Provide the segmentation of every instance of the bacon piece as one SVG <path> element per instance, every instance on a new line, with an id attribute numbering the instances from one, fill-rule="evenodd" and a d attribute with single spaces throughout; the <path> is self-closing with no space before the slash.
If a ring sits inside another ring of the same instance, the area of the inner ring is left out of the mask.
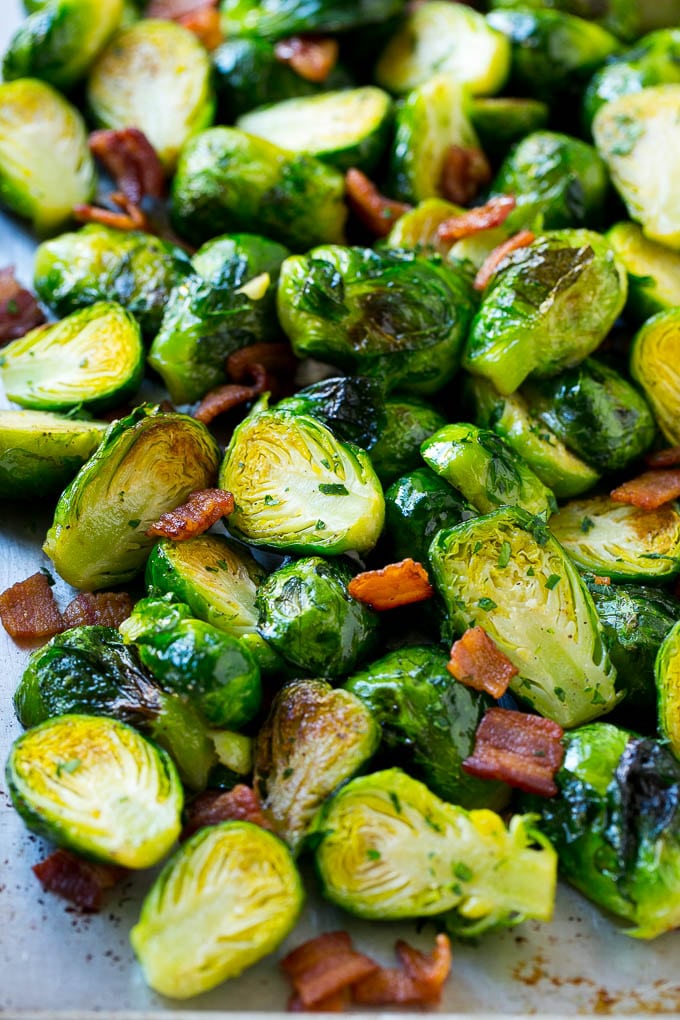
<path id="1" fill-rule="evenodd" d="M 125 869 L 118 867 L 88 861 L 67 850 L 59 849 L 31 868 L 45 891 L 58 895 L 72 903 L 84 912 L 97 912 L 101 907 L 105 891 L 113 887 L 125 875 Z"/>
<path id="2" fill-rule="evenodd" d="M 16 583 L 0 594 L 0 618 L 6 630 L 15 641 L 45 640 L 64 630 L 64 620 L 55 600 L 48 580 L 44 573 L 39 571 L 22 581 Z"/>
<path id="3" fill-rule="evenodd" d="M 600 585 L 609 586 L 611 585 L 611 578 L 607 576 L 593 575 L 593 582 Z"/>
<path id="4" fill-rule="evenodd" d="M 613 502 L 626 503 L 645 510 L 654 510 L 680 496 L 680 467 L 679 469 L 651 470 L 625 483 L 611 491 L 610 495 Z"/>
<path id="5" fill-rule="evenodd" d="M 195 419 L 205 424 L 210 424 L 214 418 L 236 407 L 252 400 L 267 387 L 259 388 L 233 384 L 226 384 L 208 392 L 192 415 Z M 266 377 L 264 370 L 262 375 Z"/>
<path id="6" fill-rule="evenodd" d="M 508 195 L 503 195 L 491 199 L 485 205 L 471 209 L 457 216 L 451 217 L 439 225 L 437 233 L 440 240 L 446 243 L 452 243 L 480 232 L 503 224 L 515 206 L 515 197 Z"/>
<path id="7" fill-rule="evenodd" d="M 239 784 L 227 792 L 207 792 L 199 795 L 187 806 L 185 814 L 186 819 L 181 838 L 186 839 L 199 829 L 226 821 L 248 821 L 272 832 L 272 827 L 263 813 L 257 794 L 245 784 Z"/>
<path id="8" fill-rule="evenodd" d="M 128 127 L 118 130 L 101 130 L 91 133 L 89 137 L 89 146 L 92 153 L 103 165 L 116 184 L 118 189 L 133 205 L 139 205 L 145 196 L 162 199 L 165 189 L 165 173 L 156 151 L 144 133 L 136 127 Z"/>
<path id="9" fill-rule="evenodd" d="M 148 219 L 142 210 L 121 192 L 112 192 L 109 198 L 123 211 L 117 212 L 101 207 L 84 204 L 76 205 L 73 210 L 74 218 L 80 222 L 87 223 L 97 223 L 124 231 L 135 230 L 152 231 Z"/>
<path id="10" fill-rule="evenodd" d="M 209 52 L 216 50 L 223 41 L 220 13 L 209 5 L 177 19 L 178 23 L 193 33 Z"/>
<path id="11" fill-rule="evenodd" d="M 443 986 L 450 973 L 452 957 L 450 940 L 446 935 L 440 934 L 436 937 L 434 951 L 430 954 L 423 954 L 400 939 L 396 944 L 396 951 L 403 969 L 382 968 L 355 985 L 353 989 L 354 1002 L 366 1005 L 432 1005 L 440 1002 Z"/>
<path id="12" fill-rule="evenodd" d="M 522 230 L 492 250 L 483 263 L 476 275 L 473 286 L 478 291 L 484 290 L 504 260 L 514 251 L 532 244 L 535 239 L 535 234 L 528 230 Z"/>
<path id="13" fill-rule="evenodd" d="M 552 797 L 558 791 L 553 778 L 563 761 L 564 751 L 561 742 L 563 730 L 557 723 L 539 716 L 493 707 L 486 712 L 477 730 L 473 754 L 461 764 L 465 772 L 482 778 L 497 779 L 526 792 Z"/>
<path id="14" fill-rule="evenodd" d="M 388 198 L 379 193 L 376 187 L 364 173 L 355 168 L 350 168 L 345 175 L 346 194 L 350 208 L 366 227 L 380 238 L 388 235 L 395 221 L 412 208 L 411 206 Z"/>
<path id="15" fill-rule="evenodd" d="M 133 601 L 128 593 L 100 592 L 96 593 L 84 592 L 75 597 L 65 609 L 63 616 L 65 626 L 69 628 L 85 625 L 93 625 L 111 627 L 117 627 L 132 613 Z"/>
<path id="16" fill-rule="evenodd" d="M 233 382 L 242 383 L 253 376 L 258 377 L 255 371 L 264 368 L 266 372 L 275 375 L 293 375 L 298 362 L 289 344 L 285 343 L 256 343 L 239 349 L 231 354 L 227 359 L 226 366 L 227 375 Z"/>
<path id="17" fill-rule="evenodd" d="M 304 1008 L 318 1007 L 321 1002 L 337 995 L 344 989 L 377 970 L 379 965 L 375 961 L 353 949 L 349 935 L 345 932 L 332 932 L 323 934 L 299 946 L 281 961 L 281 966 L 292 982 L 297 997 Z"/>
<path id="18" fill-rule="evenodd" d="M 651 468 L 664 468 L 680 466 L 680 446 L 676 446 L 647 454 L 644 459 L 647 465 Z"/>
<path id="19" fill-rule="evenodd" d="M 444 198 L 459 205 L 468 205 L 477 195 L 481 187 L 492 180 L 492 172 L 489 162 L 481 149 L 474 147 L 467 148 L 452 144 L 447 150 L 444 157 L 440 181 L 440 189 Z"/>
<path id="20" fill-rule="evenodd" d="M 212 488 L 194 491 L 185 503 L 171 511 L 164 513 L 146 532 L 146 536 L 170 538 L 174 541 L 185 541 L 202 534 L 223 517 L 233 512 L 234 506 L 233 494 L 221 489 Z"/>
<path id="21" fill-rule="evenodd" d="M 497 646 L 482 627 L 477 626 L 467 630 L 460 639 L 453 644 L 447 669 L 458 681 L 476 690 L 485 691 L 495 698 L 500 698 L 505 694 L 510 681 L 519 671 Z"/>
<path id="22" fill-rule="evenodd" d="M 177 20 L 204 8 L 217 8 L 219 0 L 150 0 L 145 13 L 145 17 L 166 20 Z"/>
<path id="23" fill-rule="evenodd" d="M 307 36 L 294 36 L 280 40 L 275 45 L 275 55 L 278 60 L 289 65 L 301 78 L 314 83 L 322 83 L 326 81 L 337 62 L 339 51 L 339 44 L 335 38 L 309 35 Z"/>
<path id="24" fill-rule="evenodd" d="M 347 1007 L 351 1005 L 351 990 L 348 986 L 338 992 L 319 1001 L 314 1004 L 313 1009 L 314 1013 L 325 1013 L 329 1012 L 334 1013 L 344 1012 Z M 299 996 L 294 995 L 289 998 L 287 1009 L 288 1012 L 308 1012 Z"/>
<path id="25" fill-rule="evenodd" d="M 433 596 L 434 591 L 424 567 L 409 557 L 401 561 L 387 566 L 381 569 L 360 573 L 351 580 L 348 586 L 349 593 L 352 597 L 378 611 L 383 611 L 426 600 Z"/>
<path id="26" fill-rule="evenodd" d="M 14 267 L 10 266 L 0 270 L 0 345 L 23 336 L 29 331 L 40 325 L 45 321 L 45 317 L 32 293 L 21 286 L 14 276 Z"/>

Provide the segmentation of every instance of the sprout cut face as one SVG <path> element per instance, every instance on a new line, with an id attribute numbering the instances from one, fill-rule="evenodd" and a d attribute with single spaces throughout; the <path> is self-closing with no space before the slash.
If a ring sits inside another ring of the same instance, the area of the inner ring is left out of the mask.
<path id="1" fill-rule="evenodd" d="M 672 308 L 653 317 L 646 322 L 634 338 L 630 356 L 630 373 L 642 388 L 648 400 L 660 429 L 671 444 L 680 444 L 680 309 Z"/>

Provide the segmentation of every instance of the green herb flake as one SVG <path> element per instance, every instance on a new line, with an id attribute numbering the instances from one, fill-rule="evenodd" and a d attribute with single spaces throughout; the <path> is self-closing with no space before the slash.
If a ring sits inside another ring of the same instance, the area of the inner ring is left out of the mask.
<path id="1" fill-rule="evenodd" d="M 497 608 L 497 604 L 490 598 L 484 597 L 479 600 L 478 604 L 479 608 L 486 612 Z"/>
<path id="2" fill-rule="evenodd" d="M 547 579 L 545 583 L 545 587 L 549 590 L 554 589 L 561 579 L 561 575 L 551 574 Z"/>
<path id="3" fill-rule="evenodd" d="M 508 565 L 511 555 L 511 547 L 509 541 L 503 541 L 498 558 L 497 564 L 500 569 L 504 569 Z"/>
<path id="4" fill-rule="evenodd" d="M 591 518 L 585 515 L 580 522 L 580 529 L 582 533 L 587 534 L 595 525 Z"/>
<path id="5" fill-rule="evenodd" d="M 82 761 L 78 758 L 74 758 L 57 764 L 56 773 L 57 777 L 60 777 L 63 773 L 72 774 L 82 765 Z"/>
<path id="6" fill-rule="evenodd" d="M 473 877 L 473 871 L 464 862 L 459 862 L 454 865 L 453 872 L 455 877 L 463 881 L 470 881 Z"/>
<path id="7" fill-rule="evenodd" d="M 389 797 L 397 814 L 401 814 L 402 810 L 400 800 L 396 793 L 389 791 Z"/>
<path id="8" fill-rule="evenodd" d="M 134 529 L 138 528 L 141 522 L 141 519 L 132 519 L 128 520 L 128 526 L 133 529 Z"/>
<path id="9" fill-rule="evenodd" d="M 368 848 L 366 852 L 366 856 L 368 860 L 376 861 L 381 859 L 381 853 L 377 850 L 373 848 Z"/>
<path id="10" fill-rule="evenodd" d="M 321 483 L 319 486 L 319 493 L 326 495 L 331 495 L 344 496 L 349 495 L 347 488 L 341 483 Z"/>

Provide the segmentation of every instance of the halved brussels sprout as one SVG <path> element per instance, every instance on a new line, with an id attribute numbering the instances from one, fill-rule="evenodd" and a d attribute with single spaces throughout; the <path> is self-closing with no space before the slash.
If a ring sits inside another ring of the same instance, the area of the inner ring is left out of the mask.
<path id="1" fill-rule="evenodd" d="M 492 8 L 541 10 L 547 8 L 553 8 L 598 23 L 622 40 L 632 40 L 655 27 L 661 28 L 665 23 L 671 25 L 677 22 L 680 17 L 680 3 L 676 0 L 609 0 L 604 4 L 599 0 L 492 0 Z"/>
<path id="2" fill-rule="evenodd" d="M 582 360 L 600 344 L 624 307 L 627 293 L 627 274 L 602 236 L 589 230 L 565 230 L 548 232 L 506 258 L 487 288 L 481 308 L 473 320 L 462 363 L 471 373 L 488 378 L 503 395 L 513 393 L 528 376 L 551 376 Z"/>
<path id="3" fill-rule="evenodd" d="M 611 711 L 619 699 L 613 687 L 616 675 L 606 651 L 602 631 L 592 599 L 573 564 L 542 521 L 517 507 L 508 507 L 440 532 L 431 544 L 430 557 L 435 582 L 448 608 L 450 629 L 456 634 L 479 624 L 520 672 L 510 683 L 511 691 L 541 714 L 566 727 L 576 726 Z"/>
<path id="4" fill-rule="evenodd" d="M 655 510 L 646 510 L 612 501 L 607 495 L 598 495 L 585 500 L 568 502 L 550 521 L 551 530 L 570 556 L 581 568 L 619 581 L 662 580 L 674 576 L 680 569 L 680 513 L 674 503 L 666 504 Z"/>
<path id="5" fill-rule="evenodd" d="M 74 205 L 89 202 L 95 192 L 96 178 L 94 164 L 88 148 L 85 124 L 77 110 L 63 97 L 46 83 L 31 78 L 0 84 L 0 201 L 13 212 L 30 220 L 37 233 L 44 235 L 57 229 L 70 219 Z"/>
<path id="6" fill-rule="evenodd" d="M 193 491 L 208 487 L 214 483 L 219 457 L 217 444 L 205 426 L 186 415 L 161 413 L 157 407 L 141 406 L 126 417 L 112 424 L 98 449 L 61 496 L 43 548 L 65 581 L 85 591 L 125 583 L 142 569 L 155 540 L 145 533 L 161 514 L 182 504 Z"/>
<path id="7" fill-rule="evenodd" d="M 29 499 L 38 498 L 62 491 L 99 444 L 108 425 L 104 422 L 72 419 L 48 412 L 32 411 L 0 410 L 0 496 L 7 499 Z"/>
<path id="8" fill-rule="evenodd" d="M 157 993 L 181 1000 L 208 990 L 236 975 L 276 949 L 293 928 L 300 912 L 304 896 L 300 878 L 287 848 L 276 836 L 249 822 L 227 822 L 200 830 L 170 859 L 145 898 L 139 920 L 130 934 L 131 944 L 141 964 L 146 981 Z"/>
<path id="9" fill-rule="evenodd" d="M 659 649 L 655 665 L 656 685 L 658 694 L 659 732 L 668 743 L 675 757 L 680 759 L 680 620 L 678 620 L 666 636 Z"/>
<path id="10" fill-rule="evenodd" d="M 680 307 L 656 314 L 644 324 L 634 338 L 630 354 L 630 374 L 641 387 L 653 411 L 657 424 L 666 438 L 673 444 L 680 444 Z"/>
<path id="11" fill-rule="evenodd" d="M 414 397 L 408 397 L 392 394 L 385 399 L 386 422 L 377 443 L 370 451 L 372 463 L 381 482 L 384 486 L 388 485 L 403 473 L 414 470 L 422 465 L 420 450 L 421 444 L 433 434 L 445 426 L 447 419 L 424 400 Z"/>
<path id="12" fill-rule="evenodd" d="M 428 466 L 452 485 L 482 514 L 506 505 L 518 505 L 532 514 L 541 514 L 546 518 L 558 508 L 554 495 L 541 481 L 524 460 L 494 432 L 464 423 L 445 425 L 421 445 L 422 456 Z"/>
<path id="13" fill-rule="evenodd" d="M 180 781 L 170 758 L 130 727 L 113 719 L 86 715 L 72 714 L 59 716 L 31 729 L 18 738 L 12 746 L 7 764 L 6 778 L 13 804 L 29 829 L 60 845 L 105 862 L 133 869 L 149 867 L 157 863 L 170 849 L 179 834 L 183 799 Z"/>
<path id="14" fill-rule="evenodd" d="M 427 564 L 431 541 L 440 529 L 450 527 L 477 516 L 477 511 L 452 485 L 442 479 L 428 468 L 422 467 L 396 480 L 385 493 L 386 513 L 386 535 L 393 549 L 397 560 L 410 557 L 423 564 Z"/>
<path id="15" fill-rule="evenodd" d="M 400 13 L 403 7 L 403 0 L 361 0 L 349 4 L 344 0 L 243 0 L 221 0 L 220 8 L 222 29 L 225 36 L 259 36 L 274 40 L 300 33 L 332 33 L 384 21 Z"/>
<path id="16" fill-rule="evenodd" d="M 338 441 L 329 429 L 314 418 L 285 411 L 267 411 L 255 408 L 234 432 L 219 473 L 219 485 L 234 494 L 235 508 L 229 519 L 230 531 L 254 545 L 263 545 L 291 552 L 337 554 L 352 550 L 363 554 L 373 548 L 381 534 L 384 518 L 384 496 L 368 455 L 362 449 Z"/>
<path id="17" fill-rule="evenodd" d="M 339 376 L 321 380 L 301 389 L 294 395 L 278 402 L 275 409 L 289 411 L 293 413 L 310 415 L 318 419 L 332 431 L 336 437 L 344 442 L 353 443 L 369 451 L 375 447 L 386 425 L 387 420 L 383 388 L 380 380 L 359 376 Z"/>
<path id="18" fill-rule="evenodd" d="M 533 827 L 534 816 L 514 816 L 507 830 L 500 816 L 488 810 L 469 811 L 440 800 L 422 784 L 395 768 L 354 779 L 340 790 L 323 806 L 314 826 L 320 842 L 316 850 L 316 863 L 326 897 L 358 917 L 381 920 L 449 914 L 443 919 L 451 932 L 473 936 L 497 927 L 513 925 L 527 918 L 549 920 L 552 914 L 556 881 L 557 858 L 548 841 Z"/>
<path id="19" fill-rule="evenodd" d="M 640 222 L 646 237 L 680 251 L 680 195 L 672 183 L 680 168 L 680 84 L 670 84 L 644 89 L 639 92 L 623 96 L 604 105 L 597 114 L 593 123 L 593 134 L 597 148 L 607 164 L 614 184 L 625 204 L 632 219 Z M 665 154 L 663 159 L 658 159 L 660 150 Z"/>
<path id="20" fill-rule="evenodd" d="M 273 819 L 277 831 L 294 853 L 298 851 L 318 809 L 335 788 L 353 776 L 377 750 L 380 740 L 379 727 L 361 700 L 345 690 L 334 690 L 325 680 L 294 680 L 277 694 L 268 718 L 260 732 L 256 744 L 254 786 L 268 815 Z"/>
<path id="21" fill-rule="evenodd" d="M 629 292 L 626 310 L 636 321 L 641 322 L 655 314 L 680 305 L 680 252 L 675 252 L 663 245 L 647 239 L 637 224 L 628 221 L 615 224 L 605 236 L 628 273 Z"/>
<path id="22" fill-rule="evenodd" d="M 66 410 L 81 406 L 95 413 L 126 402 L 140 387 L 144 372 L 144 353 L 139 326 L 133 316 L 121 306 L 113 302 L 99 302 L 86 309 L 79 310 L 57 323 L 37 328 L 7 345 L 0 354 L 0 376 L 7 396 L 21 406 L 37 410 Z"/>
<path id="23" fill-rule="evenodd" d="M 531 133 L 540 131 L 547 125 L 550 113 L 549 105 L 537 99 L 527 98 L 514 98 L 501 96 L 492 98 L 484 97 L 477 97 L 472 100 L 469 109 L 469 114 L 472 124 L 480 139 L 483 151 L 492 158 L 502 158 L 512 145 Z"/>
<path id="24" fill-rule="evenodd" d="M 468 276 L 433 259 L 419 258 L 410 252 L 324 246 L 284 261 L 279 283 L 278 308 L 280 321 L 298 357 L 315 357 L 349 371 L 381 379 L 386 389 L 398 386 L 410 392 L 433 393 L 451 379 L 459 367 L 460 351 L 474 308 L 474 297 Z"/>
<path id="25" fill-rule="evenodd" d="M 165 167 L 172 170 L 187 139 L 212 124 L 215 108 L 209 55 L 195 35 L 174 21 L 143 19 L 118 32 L 92 68 L 87 87 L 87 100 L 95 120 L 102 128 L 117 129 L 133 126 L 142 130 L 154 147 Z"/>

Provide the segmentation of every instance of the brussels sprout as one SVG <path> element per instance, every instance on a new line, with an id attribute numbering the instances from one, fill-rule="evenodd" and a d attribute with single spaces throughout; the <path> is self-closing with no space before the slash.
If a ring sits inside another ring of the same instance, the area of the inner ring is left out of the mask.
<path id="1" fill-rule="evenodd" d="M 421 466 L 420 446 L 426 439 L 446 425 L 446 418 L 425 401 L 417 398 L 392 395 L 385 399 L 386 424 L 378 441 L 371 451 L 371 459 L 377 475 L 383 485 L 388 485 L 403 473 Z"/>
<path id="2" fill-rule="evenodd" d="M 680 3 L 676 0 L 609 0 L 605 4 L 598 0 L 493 0 L 492 7 L 507 9 L 524 9 L 541 10 L 547 8 L 553 8 L 598 23 L 622 40 L 632 40 L 654 28 L 676 25 L 680 17 Z"/>
<path id="3" fill-rule="evenodd" d="M 626 310 L 634 320 L 641 322 L 659 312 L 680 306 L 680 253 L 670 250 L 666 246 L 647 239 L 638 225 L 628 221 L 615 224 L 605 235 L 618 258 L 628 272 L 629 292 Z"/>
<path id="4" fill-rule="evenodd" d="M 341 242 L 347 211 L 344 201 L 344 179 L 339 172 L 311 156 L 295 154 L 233 128 L 219 127 L 203 132 L 184 147 L 173 186 L 172 208 L 174 225 L 183 237 L 199 243 L 227 231 L 249 230 L 260 232 L 297 250 L 303 250 L 321 242 Z"/>
<path id="5" fill-rule="evenodd" d="M 345 0 L 265 0 L 261 3 L 254 0 L 221 0 L 221 23 L 224 36 L 254 35 L 274 40 L 300 33 L 332 33 L 384 21 L 403 10 L 403 0 L 360 0 L 348 4 Z"/>
<path id="6" fill-rule="evenodd" d="M 409 252 L 327 246 L 314 249 L 308 255 L 293 257 L 284 262 L 279 283 L 278 304 L 280 322 L 298 356 L 319 358 L 346 370 L 381 379 L 386 388 L 400 387 L 411 392 L 428 394 L 437 390 L 453 377 L 459 365 L 460 351 L 474 308 L 474 296 L 467 276 L 432 259 L 419 258 Z"/>
<path id="7" fill-rule="evenodd" d="M 656 315 L 647 321 L 635 336 L 630 355 L 630 374 L 641 387 L 654 413 L 656 421 L 665 437 L 673 444 L 680 444 L 680 309 L 674 308 Z"/>
<path id="8" fill-rule="evenodd" d="M 38 80 L 26 79 L 0 85 L 0 202 L 15 213 L 30 220 L 36 231 L 42 235 L 54 231 L 70 219 L 74 205 L 88 202 L 94 194 L 96 179 L 94 164 L 89 152 L 85 125 L 78 111 L 50 86 Z"/>
<path id="9" fill-rule="evenodd" d="M 549 105 L 533 98 L 487 97 L 477 97 L 472 100 L 469 107 L 469 114 L 472 124 L 480 139 L 483 151 L 492 158 L 500 158 L 505 155 L 510 146 L 533 132 L 538 132 L 547 125 L 550 113 Z"/>
<path id="10" fill-rule="evenodd" d="M 522 457 L 544 484 L 549 487 L 557 498 L 562 499 L 582 494 L 596 483 L 600 476 L 594 468 L 573 454 L 539 418 L 535 416 L 521 393 L 502 395 L 486 379 L 474 378 L 470 381 L 469 391 L 475 403 L 477 424 L 485 428 L 492 428 L 515 453 Z"/>
<path id="11" fill-rule="evenodd" d="M 68 89 L 84 76 L 92 62 L 121 22 L 123 14 L 123 0 L 50 0 L 21 23 L 11 40 L 3 60 L 3 76 L 5 81 L 24 78 L 42 79 L 61 89 Z"/>
<path id="12" fill-rule="evenodd" d="M 359 376 L 339 376 L 321 380 L 300 390 L 295 395 L 279 401 L 276 410 L 286 410 L 298 414 L 307 414 L 318 419 L 332 431 L 336 437 L 344 442 L 354 443 L 368 451 L 373 449 L 385 427 L 387 419 L 382 385 L 378 380 Z"/>
<path id="13" fill-rule="evenodd" d="M 133 869 L 149 867 L 158 862 L 169 850 L 179 834 L 182 790 L 175 768 L 167 754 L 153 745 L 130 727 L 113 719 L 79 714 L 59 716 L 27 731 L 14 742 L 7 762 L 6 777 L 13 804 L 29 829 L 62 846 L 106 862 Z"/>
<path id="14" fill-rule="evenodd" d="M 148 984 L 159 994 L 181 1000 L 208 990 L 234 976 L 275 950 L 294 927 L 302 906 L 304 896 L 301 881 L 287 848 L 276 836 L 249 822 L 227 822 L 199 830 L 166 865 L 144 900 L 139 921 L 132 930 L 130 938 Z"/>
<path id="15" fill-rule="evenodd" d="M 259 794 L 263 807 L 274 822 L 277 831 L 294 853 L 298 851 L 316 812 L 328 795 L 340 784 L 353 776 L 376 751 L 380 740 L 379 727 L 361 700 L 345 690 L 334 690 L 324 680 L 296 680 L 282 688 L 276 697 L 268 718 L 257 739 L 255 762 L 254 788 Z"/>
<path id="16" fill-rule="evenodd" d="M 379 539 L 384 519 L 384 496 L 368 455 L 361 449 L 337 440 L 329 429 L 311 416 L 256 409 L 235 430 L 220 470 L 219 485 L 234 494 L 235 508 L 229 519 L 230 532 L 254 545 L 264 545 L 290 552 L 337 554 L 353 550 L 361 554 L 370 551 Z"/>
<path id="17" fill-rule="evenodd" d="M 390 919 L 442 915 L 450 931 L 471 936 L 530 918 L 548 920 L 552 913 L 555 891 L 557 860 L 554 851 L 533 825 L 533 816 L 515 816 L 507 829 L 499 816 L 487 810 L 472 811 L 441 801 L 422 784 L 395 768 L 352 780 L 327 801 L 315 823 L 319 841 L 315 861 L 328 899 L 361 918 Z"/>
<path id="18" fill-rule="evenodd" d="M 529 798 L 525 804 L 541 813 L 541 826 L 557 848 L 560 870 L 566 879 L 599 906 L 614 913 L 630 925 L 624 933 L 640 938 L 652 938 L 680 924 L 680 901 L 678 897 L 678 856 L 680 852 L 680 766 L 664 746 L 650 739 L 642 739 L 607 723 L 596 723 L 565 735 L 566 752 L 563 766 L 555 778 L 561 794 L 552 798 Z"/>
<path id="19" fill-rule="evenodd" d="M 353 575 L 348 565 L 338 561 L 330 562 L 318 557 L 307 557 L 283 566 L 271 574 L 258 589 L 256 603 L 259 610 L 259 633 L 290 665 L 307 675 L 323 674 L 329 677 L 339 677 L 347 674 L 371 651 L 376 642 L 379 623 L 378 615 L 369 608 L 349 595 L 347 587 Z"/>
<path id="20" fill-rule="evenodd" d="M 26 727 L 35 726 L 52 717 L 72 713 L 110 717 L 135 727 L 166 749 L 177 766 L 182 779 L 194 789 L 203 789 L 216 759 L 215 751 L 204 724 L 191 705 L 176 695 L 162 691 L 143 668 L 133 649 L 126 647 L 117 629 L 100 626 L 82 626 L 64 632 L 33 652 L 14 695 L 14 706 L 20 722 Z"/>
<path id="21" fill-rule="evenodd" d="M 213 239 L 202 246 L 192 257 L 192 264 L 196 273 L 206 281 L 216 287 L 231 287 L 247 293 L 249 283 L 266 272 L 274 284 L 278 276 L 281 265 L 290 253 L 284 246 L 256 234 L 243 233 L 222 235 Z M 272 292 L 267 291 L 266 297 L 258 307 L 262 310 L 266 307 L 268 315 L 274 316 L 274 287 Z"/>
<path id="22" fill-rule="evenodd" d="M 82 421 L 47 412 L 32 411 L 0 410 L 0 497 L 7 499 L 33 499 L 61 492 L 99 444 L 107 427 L 107 423 L 95 421 Z"/>
<path id="23" fill-rule="evenodd" d="M 448 528 L 477 516 L 477 512 L 452 485 L 440 478 L 428 468 L 422 467 L 395 481 L 385 493 L 386 513 L 386 532 L 397 559 L 410 557 L 424 564 L 428 562 L 429 546 L 436 533 L 442 528 Z"/>
<path id="24" fill-rule="evenodd" d="M 133 316 L 118 304 L 111 302 L 97 302 L 89 308 L 77 311 L 61 321 L 51 325 L 39 327 L 7 345 L 0 355 L 0 376 L 7 396 L 21 406 L 37 410 L 66 410 L 81 406 L 96 413 L 125 402 L 140 388 L 144 371 L 144 354 L 139 326 Z"/>
<path id="25" fill-rule="evenodd" d="M 461 769 L 462 762 L 473 753 L 476 730 L 487 708 L 494 704 L 490 697 L 455 681 L 447 669 L 448 656 L 437 648 L 425 646 L 412 646 L 393 651 L 349 678 L 343 688 L 362 700 L 382 729 L 382 743 L 394 759 L 409 763 L 434 794 L 466 808 L 479 807 L 498 809 L 507 802 L 507 788 L 502 783 L 474 778 Z"/>
<path id="26" fill-rule="evenodd" d="M 456 634 L 480 624 L 520 672 L 509 684 L 514 693 L 542 715 L 571 728 L 612 710 L 618 699 L 614 689 L 615 672 L 606 652 L 602 631 L 591 596 L 567 555 L 541 521 L 517 507 L 507 507 L 440 532 L 433 541 L 429 555 L 435 582 L 448 608 L 450 627 Z"/>
<path id="27" fill-rule="evenodd" d="M 623 376 L 602 362 L 589 357 L 579 365 L 555 377 L 530 384 L 525 391 L 533 413 L 570 449 L 600 472 L 620 470 L 639 457 L 651 446 L 656 432 L 655 423 L 646 400 Z"/>
<path id="28" fill-rule="evenodd" d="M 665 739 L 676 758 L 680 759 L 680 621 L 679 619 L 665 637 L 658 651 L 655 667 L 656 685 L 658 692 L 659 730 L 661 735 Z M 676 609 L 676 621 L 679 614 Z"/>
<path id="29" fill-rule="evenodd" d="M 126 417 L 112 424 L 98 449 L 61 496 L 43 548 L 64 580 L 80 589 L 89 590 L 125 583 L 142 569 L 154 540 L 145 533 L 161 514 L 182 504 L 192 492 L 213 485 L 219 459 L 219 449 L 206 427 L 186 415 L 160 413 L 158 408 L 143 405 Z"/>
<path id="30" fill-rule="evenodd" d="M 584 569 L 620 581 L 661 580 L 674 576 L 680 569 L 680 513 L 674 504 L 666 504 L 652 511 L 614 502 L 608 496 L 602 495 L 568 503 L 551 519 L 550 528 L 574 561 Z"/>
<path id="31" fill-rule="evenodd" d="M 34 285 L 39 297 L 61 317 L 82 308 L 88 308 L 95 300 L 116 301 L 133 314 L 139 322 L 144 336 L 151 337 L 158 331 L 171 290 L 192 272 L 191 260 L 180 247 L 145 233 L 121 231 L 92 224 L 75 233 L 65 234 L 41 244 L 36 251 Z"/>
<path id="32" fill-rule="evenodd" d="M 444 74 L 468 88 L 474 94 L 491 94 L 501 90 L 510 69 L 510 48 L 503 34 L 491 28 L 484 17 L 472 9 L 461 4 L 452 5 L 441 0 L 432 0 L 409 13 L 398 32 L 389 41 L 377 64 L 375 72 L 378 83 L 392 92 L 405 93 L 437 74 Z"/>
<path id="33" fill-rule="evenodd" d="M 539 131 L 525 137 L 505 159 L 493 183 L 492 194 L 512 194 L 516 200 L 516 206 L 507 221 L 514 227 L 540 225 L 541 229 L 590 226 L 601 220 L 608 187 L 607 169 L 602 159 L 592 146 L 566 135 L 548 131 Z"/>
<path id="34" fill-rule="evenodd" d="M 531 245 L 517 250 L 506 259 L 487 288 L 481 308 L 473 320 L 462 363 L 471 373 L 488 378 L 503 395 L 514 392 L 528 376 L 551 376 L 581 361 L 599 345 L 624 307 L 627 291 L 627 275 L 603 237 L 588 230 L 552 231 L 537 238 Z"/>
<path id="35" fill-rule="evenodd" d="M 237 729 L 252 719 L 260 709 L 261 697 L 260 671 L 255 658 L 240 641 L 204 621 L 192 618 L 190 607 L 183 603 L 171 603 L 172 596 L 158 598 L 154 596 L 138 601 L 131 615 L 119 628 L 125 642 L 135 644 L 141 661 L 164 688 L 187 697 L 213 726 Z"/>
<path id="36" fill-rule="evenodd" d="M 211 125 L 216 107 L 211 82 L 210 59 L 205 49 L 193 33 L 173 21 L 144 19 L 118 32 L 92 68 L 87 87 L 88 104 L 97 123 L 103 128 L 118 129 L 131 126 L 141 129 L 153 145 L 165 167 L 172 170 L 187 139 Z"/>
<path id="37" fill-rule="evenodd" d="M 669 183 L 678 172 L 680 145 L 680 84 L 670 84 L 644 89 L 609 102 L 599 110 L 593 123 L 593 134 L 597 148 L 607 164 L 614 184 L 625 204 L 632 219 L 640 222 L 647 237 L 680 251 L 680 194 Z M 659 158 L 659 152 L 664 152 L 664 159 Z"/>

